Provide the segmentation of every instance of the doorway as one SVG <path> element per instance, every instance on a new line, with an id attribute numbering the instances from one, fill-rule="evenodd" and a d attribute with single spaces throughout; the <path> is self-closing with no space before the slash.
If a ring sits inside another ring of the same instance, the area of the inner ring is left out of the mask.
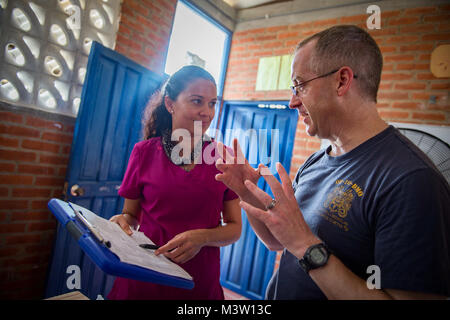
<path id="1" fill-rule="evenodd" d="M 192 4 L 186 1 L 179 0 L 177 4 L 168 50 L 165 66 L 165 72 L 169 76 L 185 65 L 196 65 L 201 67 L 210 72 L 216 81 L 218 98 L 216 106 L 215 116 L 209 128 L 216 129 L 218 122 L 220 110 L 223 101 L 222 96 L 229 53 L 231 42 L 232 32 L 221 25 Z"/>

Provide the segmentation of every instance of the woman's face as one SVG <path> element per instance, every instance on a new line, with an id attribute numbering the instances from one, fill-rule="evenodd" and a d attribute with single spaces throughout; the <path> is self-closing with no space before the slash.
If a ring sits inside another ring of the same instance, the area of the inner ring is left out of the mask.
<path id="1" fill-rule="evenodd" d="M 208 80 L 199 78 L 188 84 L 186 88 L 180 93 L 175 101 L 166 96 L 165 99 L 165 104 L 167 109 L 172 116 L 172 130 L 181 128 L 186 129 L 194 136 L 194 122 L 199 120 L 198 126 L 201 122 L 201 132 L 203 135 L 208 128 L 215 114 L 215 107 L 217 100 L 217 90 L 215 84 Z"/>

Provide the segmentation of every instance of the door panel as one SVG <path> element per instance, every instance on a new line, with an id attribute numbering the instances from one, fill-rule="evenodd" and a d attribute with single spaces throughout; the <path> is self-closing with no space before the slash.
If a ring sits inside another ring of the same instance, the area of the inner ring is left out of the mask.
<path id="1" fill-rule="evenodd" d="M 123 205 L 123 200 L 118 196 L 117 192 L 124 174 L 129 156 L 134 145 L 139 140 L 140 134 L 142 112 L 150 95 L 159 87 L 162 77 L 150 71 L 121 55 L 95 42 L 90 53 L 85 81 L 83 88 L 80 107 L 75 127 L 68 172 L 66 179 L 68 183 L 67 200 L 87 208 L 108 220 L 113 215 L 119 213 Z M 76 242 L 65 229 L 58 225 L 53 254 L 48 276 L 46 298 L 75 290 L 79 290 L 91 299 L 97 299 L 98 295 L 105 297 L 111 288 L 114 278 L 106 275 L 84 254 Z M 67 278 L 73 274 L 67 272 L 67 268 L 72 265 L 79 266 L 81 270 L 81 288 L 70 289 L 67 285 Z M 75 197 L 70 194 L 72 185 L 77 185 L 84 190 L 84 195 Z"/>
<path id="2" fill-rule="evenodd" d="M 267 102 L 225 102 L 221 119 L 220 130 L 223 136 L 223 140 L 226 145 L 231 146 L 232 138 L 237 137 L 243 152 L 251 165 L 256 168 L 260 162 L 267 165 L 275 176 L 279 178 L 275 168 L 276 162 L 281 162 L 289 173 L 298 115 L 296 111 L 289 109 L 287 101 L 277 102 Z M 221 249 L 221 283 L 225 287 L 251 299 L 264 299 L 266 287 L 273 273 L 276 252 L 270 252 L 259 240 L 253 231 L 247 219 L 244 211 L 241 211 L 243 225 L 240 239 L 235 243 Z M 264 179 L 260 179 L 257 186 L 272 195 Z"/>

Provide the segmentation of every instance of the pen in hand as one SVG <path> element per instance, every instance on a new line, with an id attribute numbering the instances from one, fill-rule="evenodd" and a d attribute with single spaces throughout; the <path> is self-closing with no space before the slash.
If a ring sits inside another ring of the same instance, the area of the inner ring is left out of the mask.
<path id="1" fill-rule="evenodd" d="M 159 246 L 152 244 L 139 244 L 140 247 L 146 249 L 152 250 L 156 250 L 160 248 Z"/>

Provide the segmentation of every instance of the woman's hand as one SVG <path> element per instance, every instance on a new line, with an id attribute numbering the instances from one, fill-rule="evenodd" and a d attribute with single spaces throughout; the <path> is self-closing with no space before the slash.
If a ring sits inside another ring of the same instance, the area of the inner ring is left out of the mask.
<path id="1" fill-rule="evenodd" d="M 186 262 L 193 258 L 207 242 L 207 231 L 203 229 L 198 229 L 194 230 L 190 230 L 177 235 L 165 244 L 155 251 L 155 255 L 164 254 L 168 258 L 177 263 L 181 264 Z"/>
<path id="2" fill-rule="evenodd" d="M 138 220 L 131 215 L 127 213 L 123 214 L 115 215 L 110 218 L 110 221 L 117 223 L 122 229 L 124 231 L 129 235 L 133 233 L 131 229 L 131 226 L 136 227 L 138 224 Z"/>

